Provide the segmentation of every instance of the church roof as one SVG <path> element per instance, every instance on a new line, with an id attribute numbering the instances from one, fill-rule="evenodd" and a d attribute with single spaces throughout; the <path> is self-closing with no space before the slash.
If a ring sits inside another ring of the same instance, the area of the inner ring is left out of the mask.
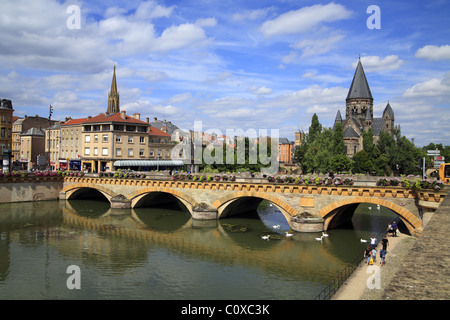
<path id="1" fill-rule="evenodd" d="M 337 114 L 335 120 L 336 121 L 342 121 L 342 117 L 339 109 L 337 112 Z"/>
<path id="2" fill-rule="evenodd" d="M 390 118 L 394 118 L 394 113 L 392 108 L 389 103 L 388 103 L 383 112 L 383 118 L 386 113 L 388 114 Z"/>
<path id="3" fill-rule="evenodd" d="M 359 60 L 358 63 L 353 79 L 352 83 L 347 96 L 347 99 L 355 99 L 364 98 L 373 99 L 367 80 L 361 63 L 361 60 Z"/>
<path id="4" fill-rule="evenodd" d="M 359 136 L 357 132 L 350 126 L 346 128 L 343 133 L 343 137 L 346 138 L 358 138 Z"/>

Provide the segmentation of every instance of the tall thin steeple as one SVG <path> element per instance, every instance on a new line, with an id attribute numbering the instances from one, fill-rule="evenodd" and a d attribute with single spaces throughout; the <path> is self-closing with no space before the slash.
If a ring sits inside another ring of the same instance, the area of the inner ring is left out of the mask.
<path id="1" fill-rule="evenodd" d="M 116 76 L 115 69 L 116 69 L 114 64 L 114 69 L 111 87 L 110 93 L 109 91 L 108 96 L 108 101 L 107 114 L 111 114 L 118 113 L 120 112 L 119 97 L 119 93 L 117 89 Z"/>

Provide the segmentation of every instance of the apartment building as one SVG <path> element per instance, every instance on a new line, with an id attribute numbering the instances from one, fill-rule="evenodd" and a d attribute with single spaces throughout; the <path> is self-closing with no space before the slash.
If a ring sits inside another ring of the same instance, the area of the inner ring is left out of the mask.
<path id="1" fill-rule="evenodd" d="M 0 151 L 2 155 L 5 149 L 11 151 L 12 141 L 12 129 L 13 109 L 11 100 L 5 99 L 0 99 Z"/>
<path id="2" fill-rule="evenodd" d="M 81 158 L 83 154 L 82 137 L 82 129 L 83 131 L 82 123 L 89 118 L 80 118 L 76 119 L 66 118 L 64 123 L 61 125 L 60 140 L 60 152 L 58 156 L 58 168 L 64 170 L 81 170 Z"/>
<path id="3" fill-rule="evenodd" d="M 60 143 L 61 126 L 61 122 L 59 122 L 44 130 L 45 136 L 45 152 L 47 155 L 50 162 L 49 167 L 50 169 L 55 170 L 59 168 Z"/>
<path id="4" fill-rule="evenodd" d="M 125 111 L 112 114 L 101 114 L 97 116 L 89 118 L 82 123 L 81 141 L 82 147 L 82 170 L 89 172 L 111 171 L 114 170 L 114 162 L 118 160 L 141 159 L 145 159 L 149 156 L 148 133 L 149 123 L 140 120 L 140 115 L 136 113 L 133 117 L 126 115 Z"/>
<path id="5" fill-rule="evenodd" d="M 148 145 L 149 149 L 148 159 L 153 160 L 166 160 L 171 159 L 171 153 L 173 148 L 175 144 L 171 140 L 171 135 L 155 127 L 150 127 L 148 135 L 149 137 L 149 141 Z"/>

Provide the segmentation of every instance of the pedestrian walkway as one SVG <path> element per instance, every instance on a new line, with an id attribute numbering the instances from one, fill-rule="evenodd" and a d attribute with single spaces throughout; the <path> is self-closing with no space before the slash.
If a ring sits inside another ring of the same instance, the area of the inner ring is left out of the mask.
<path id="1" fill-rule="evenodd" d="M 397 237 L 388 237 L 389 242 L 388 253 L 386 257 L 386 264 L 379 269 L 381 274 L 381 289 L 368 289 L 367 281 L 373 274 L 367 272 L 368 268 L 365 259 L 361 263 L 333 297 L 332 300 L 371 300 L 375 299 L 390 300 L 450 300 L 450 255 L 446 254 L 448 250 L 448 228 L 450 224 L 450 191 L 435 213 L 426 213 L 423 220 L 425 229 L 420 237 L 412 237 L 402 233 Z"/>
<path id="2" fill-rule="evenodd" d="M 332 296 L 332 300 L 360 300 L 363 294 L 368 289 L 367 280 L 375 274 L 372 272 L 368 273 L 368 268 L 366 260 L 362 258 L 362 261 L 352 274 L 337 292 Z M 380 243 L 377 247 L 377 261 L 374 265 L 380 267 L 381 276 L 385 270 L 389 270 L 393 267 L 389 265 L 390 261 L 395 253 L 395 249 L 397 246 L 403 239 L 412 237 L 401 233 L 396 237 L 388 237 L 389 243 L 386 256 L 386 264 L 383 266 L 380 265 L 379 250 L 381 247 Z M 364 248 L 361 248 L 361 258 L 363 253 Z M 376 288 L 371 290 L 377 290 Z"/>

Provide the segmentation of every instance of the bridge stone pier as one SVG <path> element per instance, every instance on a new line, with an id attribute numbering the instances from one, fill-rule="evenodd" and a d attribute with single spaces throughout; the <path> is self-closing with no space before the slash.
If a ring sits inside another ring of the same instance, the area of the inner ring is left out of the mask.
<path id="1" fill-rule="evenodd" d="M 400 187 L 342 186 L 312 186 L 288 184 L 262 183 L 222 181 L 218 182 L 204 182 L 177 180 L 119 179 L 104 177 L 65 177 L 63 188 L 60 193 L 60 200 L 80 198 L 91 195 L 97 190 L 110 202 L 112 209 L 127 209 L 173 202 L 175 197 L 188 209 L 193 219 L 217 219 L 239 214 L 256 209 L 262 200 L 268 200 L 280 210 L 293 230 L 301 232 L 329 230 L 351 219 L 355 208 L 361 203 L 367 203 L 387 207 L 396 213 L 406 225 L 411 235 L 419 235 L 422 231 L 422 216 L 424 210 L 436 210 L 446 195 L 446 191 L 436 192 L 432 190 L 426 190 L 414 191 Z M 311 225 L 311 221 L 316 221 L 314 229 L 304 227 L 304 225 Z"/>

